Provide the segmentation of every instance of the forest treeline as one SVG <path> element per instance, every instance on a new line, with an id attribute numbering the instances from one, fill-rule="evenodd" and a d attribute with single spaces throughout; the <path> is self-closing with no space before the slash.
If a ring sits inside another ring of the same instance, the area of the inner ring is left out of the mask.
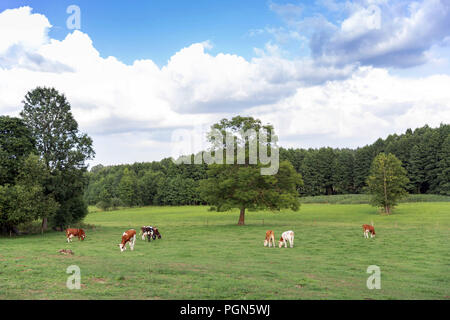
<path id="1" fill-rule="evenodd" d="M 402 162 L 402 166 L 406 169 L 409 180 L 407 191 L 412 194 L 435 194 L 450 195 L 450 125 L 442 124 L 437 129 L 426 126 L 414 130 L 409 129 L 402 135 L 393 134 L 384 139 L 379 139 L 372 144 L 355 149 L 322 148 L 318 149 L 290 149 L 280 148 L 280 161 L 287 160 L 291 162 L 297 172 L 302 175 L 304 184 L 299 190 L 299 194 L 306 196 L 365 193 L 366 181 L 374 158 L 381 152 L 394 154 Z M 96 165 L 86 174 L 89 183 L 84 196 L 88 204 L 95 205 L 105 209 L 123 206 L 161 205 L 192 205 L 205 203 L 198 191 L 199 181 L 207 178 L 207 165 L 176 164 L 169 158 L 159 161 L 110 166 Z"/>

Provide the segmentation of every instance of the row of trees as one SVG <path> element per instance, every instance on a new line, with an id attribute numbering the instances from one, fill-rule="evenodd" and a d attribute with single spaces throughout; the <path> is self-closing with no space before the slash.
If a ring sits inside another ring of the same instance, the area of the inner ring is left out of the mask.
<path id="1" fill-rule="evenodd" d="M 92 205 L 96 205 L 103 209 L 113 208 L 120 206 L 167 205 L 192 205 L 204 203 L 198 194 L 199 180 L 206 178 L 207 165 L 175 165 L 171 159 L 164 159 L 158 162 L 140 163 L 135 163 L 131 165 L 121 165 L 105 167 L 101 165 L 94 166 L 86 175 L 90 182 L 85 193 L 85 198 L 86 202 Z"/>
<path id="2" fill-rule="evenodd" d="M 355 150 L 349 149 L 334 149 L 330 148 L 310 149 L 280 149 L 280 156 L 281 160 L 288 160 L 293 164 L 296 171 L 302 175 L 305 185 L 299 190 L 302 195 L 323 195 L 361 193 L 365 192 L 367 187 L 367 180 L 371 166 L 376 156 L 381 153 L 393 154 L 400 160 L 409 180 L 406 188 L 409 193 L 424 193 L 450 195 L 450 125 L 442 124 L 437 129 L 426 126 L 413 130 L 409 129 L 402 135 L 390 135 L 384 140 L 380 138 L 374 143 Z"/>
<path id="3" fill-rule="evenodd" d="M 55 89 L 39 87 L 27 93 L 23 102 L 24 106 L 19 118 L 4 116 L 0 116 L 0 231 L 14 233 L 18 224 L 32 221 L 41 218 L 43 232 L 49 225 L 54 228 L 63 228 L 70 224 L 81 220 L 87 213 L 87 207 L 83 198 L 84 192 L 88 181 L 85 176 L 87 169 L 85 161 L 93 158 L 92 140 L 85 134 L 79 133 L 78 126 L 70 111 L 71 107 L 65 96 L 58 93 Z"/>
<path id="4" fill-rule="evenodd" d="M 398 158 L 406 172 L 408 182 L 405 187 L 409 193 L 426 193 L 450 195 L 450 125 L 442 124 L 439 128 L 422 127 L 413 131 L 409 129 L 402 135 L 391 135 L 384 139 L 378 139 L 375 143 L 356 149 L 335 149 L 331 148 L 309 149 L 290 149 L 280 148 L 280 161 L 289 161 L 297 173 L 301 174 L 304 183 L 297 189 L 301 195 L 319 195 L 365 193 L 368 189 L 367 180 L 375 157 L 381 153 L 392 154 Z M 100 165 L 94 167 L 87 175 L 89 185 L 85 194 L 86 201 L 93 205 L 97 204 L 104 209 L 120 206 L 205 204 L 207 199 L 202 198 L 198 190 L 201 181 L 208 177 L 206 164 L 198 165 L 176 164 L 170 159 L 164 159 L 158 162 L 140 163 L 104 167 Z"/>

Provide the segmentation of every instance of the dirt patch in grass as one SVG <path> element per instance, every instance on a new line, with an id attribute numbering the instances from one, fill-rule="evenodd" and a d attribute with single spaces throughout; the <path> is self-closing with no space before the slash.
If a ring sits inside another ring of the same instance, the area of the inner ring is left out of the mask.
<path id="1" fill-rule="evenodd" d="M 103 278 L 92 278 L 91 280 L 95 282 L 96 283 L 104 284 L 107 283 L 107 280 Z"/>

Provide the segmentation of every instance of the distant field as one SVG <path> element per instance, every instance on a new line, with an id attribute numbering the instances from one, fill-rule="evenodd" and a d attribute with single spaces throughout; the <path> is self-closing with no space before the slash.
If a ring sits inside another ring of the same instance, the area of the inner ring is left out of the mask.
<path id="1" fill-rule="evenodd" d="M 246 226 L 237 227 L 238 212 L 217 213 L 207 211 L 208 207 L 152 207 L 90 213 L 84 222 L 95 227 L 86 229 L 87 237 L 85 241 L 66 244 L 64 233 L 56 232 L 12 238 L 0 237 L 0 299 L 450 299 L 450 202 L 402 203 L 391 216 L 379 215 L 377 209 L 365 204 L 302 204 L 300 212 L 251 212 L 246 215 Z M 145 223 L 158 226 L 164 238 L 150 243 L 137 239 L 135 250 L 121 253 L 117 245 L 120 241 L 122 232 L 129 228 L 137 229 Z M 262 245 L 265 232 L 272 228 L 278 238 L 283 231 L 293 229 L 296 235 L 294 248 L 267 248 Z M 82 290 L 68 290 L 66 268 L 70 265 L 78 265 L 81 269 Z M 365 283 L 369 275 L 365 272 L 370 264 L 381 267 L 381 290 L 368 290 Z M 377 233 L 376 239 L 363 239 L 361 224 L 373 222 Z M 69 248 L 76 252 L 74 256 L 60 255 L 57 250 Z"/>
<path id="2" fill-rule="evenodd" d="M 341 195 L 317 196 L 309 196 L 300 198 L 302 203 L 318 203 L 341 204 L 368 204 L 370 199 L 370 195 L 366 194 L 343 194 Z M 423 202 L 450 202 L 450 196 L 427 194 L 409 194 L 406 198 L 401 200 L 400 203 Z"/>

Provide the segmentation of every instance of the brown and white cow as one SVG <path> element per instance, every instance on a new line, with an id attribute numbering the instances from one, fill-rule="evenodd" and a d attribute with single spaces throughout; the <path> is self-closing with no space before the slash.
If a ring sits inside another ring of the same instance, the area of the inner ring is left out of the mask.
<path id="1" fill-rule="evenodd" d="M 370 237 L 368 235 L 370 232 L 371 238 L 375 237 L 375 231 L 373 226 L 371 225 L 364 224 L 362 227 L 363 227 L 363 229 L 364 237 L 366 238 Z"/>
<path id="2" fill-rule="evenodd" d="M 71 242 L 73 237 L 77 236 L 79 240 L 84 240 L 86 236 L 84 230 L 82 229 L 81 229 L 70 228 L 66 229 L 66 234 L 67 242 Z"/>
<path id="3" fill-rule="evenodd" d="M 264 246 L 272 247 L 271 246 L 275 247 L 274 234 L 275 233 L 271 230 L 268 230 L 266 233 L 265 239 L 264 242 Z"/>
<path id="4" fill-rule="evenodd" d="M 156 237 L 158 237 L 158 239 L 161 239 L 162 237 L 158 229 L 159 228 L 153 227 L 153 239 L 155 240 Z"/>
<path id="5" fill-rule="evenodd" d="M 136 232 L 134 229 L 130 229 L 125 232 L 124 232 L 122 236 L 122 240 L 119 246 L 122 253 L 125 249 L 126 251 L 126 244 L 128 243 L 130 247 L 130 250 L 134 250 L 134 248 L 136 237 Z"/>
<path id="6" fill-rule="evenodd" d="M 290 230 L 282 233 L 282 235 L 279 241 L 279 248 L 281 248 L 284 243 L 285 248 L 287 248 L 287 241 L 289 241 L 290 247 L 293 248 L 294 244 L 294 232 Z"/>

